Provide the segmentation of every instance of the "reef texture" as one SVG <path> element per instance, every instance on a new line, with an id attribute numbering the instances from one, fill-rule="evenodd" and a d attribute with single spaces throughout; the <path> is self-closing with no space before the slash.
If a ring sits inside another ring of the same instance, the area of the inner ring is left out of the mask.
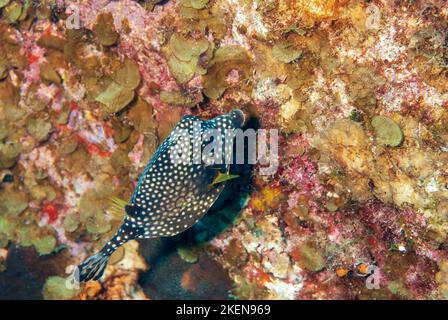
<path id="1" fill-rule="evenodd" d="M 56 1 L 0 0 L 0 285 L 1 297 L 64 299 L 200 298 L 205 297 L 248 299 L 448 299 L 448 10 L 447 1 L 399 0 L 236 0 Z M 183 115 L 194 114 L 207 119 L 237 107 L 258 120 L 261 128 L 280 129 L 279 170 L 273 175 L 261 176 L 256 165 L 245 207 L 218 233 L 199 244 L 171 243 L 176 249 L 162 259 L 148 258 L 149 243 L 130 242 L 114 254 L 103 280 L 68 289 L 64 277 L 83 259 L 101 247 L 116 231 L 124 215 L 111 209 L 108 199 L 112 196 L 129 199 L 139 174 L 158 145 Z M 15 296 L 18 288 L 31 286 L 37 289 L 27 296 Z M 373 269 L 376 283 L 373 289 L 366 284 Z"/>

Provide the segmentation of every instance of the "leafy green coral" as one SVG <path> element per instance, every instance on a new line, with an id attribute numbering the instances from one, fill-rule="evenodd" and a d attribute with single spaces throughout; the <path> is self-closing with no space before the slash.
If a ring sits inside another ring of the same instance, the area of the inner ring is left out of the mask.
<path id="1" fill-rule="evenodd" d="M 372 125 L 375 130 L 377 139 L 381 144 L 393 147 L 400 145 L 403 139 L 403 134 L 399 126 L 391 119 L 385 116 L 374 116 L 371 122 Z"/>
<path id="2" fill-rule="evenodd" d="M 50 2 L 51 1 L 53 0 L 43 0 L 41 1 L 39 7 L 38 5 L 35 11 L 36 18 L 40 20 L 44 20 L 49 18 L 51 17 L 51 13 Z"/>
<path id="3" fill-rule="evenodd" d="M 185 83 L 192 79 L 196 71 L 197 66 L 198 62 L 198 57 L 193 57 L 190 61 L 186 62 L 179 60 L 176 56 L 172 55 L 168 60 L 168 65 L 173 76 L 179 83 Z"/>
<path id="4" fill-rule="evenodd" d="M 27 129 L 28 133 L 32 135 L 33 137 L 39 141 L 43 141 L 47 139 L 49 135 L 52 128 L 52 124 L 49 122 L 41 118 L 29 118 L 27 122 Z"/>
<path id="5" fill-rule="evenodd" d="M 325 259 L 322 254 L 321 250 L 311 243 L 308 243 L 301 246 L 299 250 L 301 259 L 301 263 L 302 263 L 304 268 L 308 270 L 308 271 L 317 272 L 321 270 L 325 267 L 326 263 Z"/>
<path id="6" fill-rule="evenodd" d="M 448 299 L 448 260 L 442 260 L 439 264 L 439 271 L 436 275 L 435 278 L 436 281 L 439 286 L 439 293 L 442 299 Z"/>
<path id="7" fill-rule="evenodd" d="M 17 233 L 17 242 L 23 247 L 28 247 L 32 245 L 33 245 L 33 237 L 36 229 L 31 226 L 27 225 L 26 226 L 22 226 L 18 228 Z"/>
<path id="8" fill-rule="evenodd" d="M 110 46 L 114 45 L 118 41 L 119 35 L 115 29 L 113 15 L 109 12 L 105 13 L 102 13 L 97 16 L 97 20 L 95 25 L 93 29 L 94 34 L 96 38 L 99 43 L 105 46 Z"/>
<path id="9" fill-rule="evenodd" d="M 86 227 L 87 231 L 92 234 L 102 234 L 107 232 L 111 229 L 111 225 L 105 218 L 104 214 L 96 214 L 94 217 L 87 222 Z"/>
<path id="10" fill-rule="evenodd" d="M 247 51 L 243 47 L 237 46 L 225 46 L 216 50 L 214 58 L 211 60 L 209 69 L 204 77 L 204 94 L 208 97 L 214 99 L 221 97 L 225 90 L 231 86 L 226 79 L 232 70 L 238 70 L 242 79 L 246 79 L 250 75 L 251 65 L 251 60 Z"/>
<path id="11" fill-rule="evenodd" d="M 51 253 L 55 250 L 57 242 L 56 238 L 54 236 L 50 235 L 43 235 L 45 236 L 41 236 L 33 237 L 32 242 L 32 243 L 37 251 L 40 255 L 47 255 Z"/>
<path id="12" fill-rule="evenodd" d="M 92 70 L 91 75 L 85 78 L 85 83 L 88 90 L 89 96 L 93 97 L 95 101 L 100 102 L 104 110 L 108 113 L 116 113 L 121 111 L 133 101 L 136 95 L 136 90 L 141 82 L 141 76 L 139 68 L 136 62 L 128 58 L 125 59 L 124 63 L 120 63 L 119 58 L 113 55 L 107 58 L 108 64 L 102 64 L 99 60 L 91 61 L 96 66 L 92 66 Z M 102 72 L 95 71 L 95 69 L 100 69 Z M 80 63 L 85 66 L 85 63 L 81 62 Z M 105 75 L 109 73 L 110 77 Z"/>
<path id="13" fill-rule="evenodd" d="M 177 252 L 182 259 L 183 260 L 189 263 L 196 263 L 198 259 L 198 254 L 192 249 L 184 247 L 178 247 Z"/>
<path id="14" fill-rule="evenodd" d="M 12 24 L 17 22 L 18 21 L 22 14 L 23 6 L 20 2 L 16 1 L 14 1 L 10 3 L 4 8 L 4 14 L 6 18 L 7 22 Z"/>
<path id="15" fill-rule="evenodd" d="M 194 39 L 196 38 L 187 37 L 178 33 L 174 33 L 171 37 L 168 46 L 168 66 L 175 79 L 180 83 L 185 83 L 192 79 L 195 73 L 200 74 L 202 68 L 198 65 L 200 56 L 206 52 L 209 48 L 209 42 L 204 38 Z"/>
<path id="16" fill-rule="evenodd" d="M 17 142 L 9 141 L 10 142 L 0 143 L 0 169 L 5 169 L 13 167 L 17 161 L 20 155 L 22 149 L 21 145 Z"/>
<path id="17" fill-rule="evenodd" d="M 6 245 L 9 241 L 14 239 L 14 235 L 17 224 L 15 220 L 10 217 L 2 216 L 0 214 L 0 237 L 2 241 L 0 248 Z"/>
<path id="18" fill-rule="evenodd" d="M 59 51 L 63 51 L 67 42 L 64 38 L 55 35 L 49 34 L 44 34 L 38 39 L 37 43 L 39 46 L 44 48 L 57 50 Z"/>
<path id="19" fill-rule="evenodd" d="M 51 64 L 47 63 L 40 65 L 40 74 L 42 79 L 56 84 L 61 84 L 62 81 L 61 78 L 55 69 Z"/>
<path id="20" fill-rule="evenodd" d="M 0 8 L 2 8 L 9 4 L 10 0 L 0 0 Z"/>
<path id="21" fill-rule="evenodd" d="M 162 102 L 172 105 L 183 105 L 190 106 L 190 107 L 194 106 L 194 102 L 187 96 L 183 94 L 179 91 L 162 91 L 160 94 L 160 98 Z"/>
<path id="22" fill-rule="evenodd" d="M 64 229 L 68 232 L 73 232 L 77 230 L 80 224 L 80 221 L 79 214 L 75 213 L 73 213 L 66 216 L 63 222 Z"/>
<path id="23" fill-rule="evenodd" d="M 100 102 L 108 113 L 114 113 L 118 112 L 124 108 L 133 100 L 135 96 L 135 92 L 126 88 L 122 85 L 115 82 L 111 82 L 96 98 L 96 101 Z"/>
<path id="24" fill-rule="evenodd" d="M 111 224 L 107 218 L 105 210 L 105 205 L 106 201 L 103 195 L 95 191 L 96 192 L 85 193 L 81 198 L 79 208 L 80 215 L 79 218 L 80 225 L 84 226 L 86 231 L 95 236 L 106 233 L 111 229 Z M 67 221 L 69 229 L 68 231 L 75 227 L 75 223 L 72 224 L 73 221 Z M 72 218 L 78 219 L 78 217 L 74 217 Z"/>
<path id="25" fill-rule="evenodd" d="M 289 63 L 301 57 L 302 55 L 302 50 L 298 48 L 296 48 L 293 44 L 286 42 L 275 44 L 272 50 L 272 54 L 274 58 L 281 62 L 285 63 Z"/>
<path id="26" fill-rule="evenodd" d="M 0 52 L 0 80 L 3 80 L 7 77 L 7 73 L 10 67 L 9 61 L 7 59 L 6 55 L 2 52 Z"/>
<path id="27" fill-rule="evenodd" d="M 28 206 L 28 198 L 26 194 L 22 192 L 13 191 L 8 190 L 0 192 L 0 214 L 8 216 L 12 216 L 15 217 L 22 213 Z"/>
<path id="28" fill-rule="evenodd" d="M 121 68 L 113 75 L 113 80 L 120 85 L 129 90 L 133 90 L 137 88 L 141 81 L 141 77 L 138 65 L 132 60 L 127 58 Z"/>
<path id="29" fill-rule="evenodd" d="M 208 41 L 205 39 L 198 39 L 198 40 L 191 38 L 184 37 L 183 35 L 176 33 L 171 36 L 169 45 L 174 55 L 180 60 L 188 62 L 195 57 L 198 57 L 208 49 L 209 45 Z"/>
<path id="30" fill-rule="evenodd" d="M 80 291 L 80 289 L 75 287 L 69 286 L 67 285 L 68 281 L 65 278 L 57 276 L 54 276 L 47 278 L 42 292 L 45 300 L 68 300 L 74 298 Z"/>
<path id="31" fill-rule="evenodd" d="M 394 280 L 396 281 L 391 281 L 388 285 L 388 289 L 395 295 L 400 297 L 401 298 L 408 299 L 412 298 L 411 293 L 407 289 L 403 281 L 399 280 Z"/>
<path id="32" fill-rule="evenodd" d="M 190 4 L 192 8 L 199 10 L 205 8 L 209 2 L 209 0 L 189 0 L 189 4 Z"/>

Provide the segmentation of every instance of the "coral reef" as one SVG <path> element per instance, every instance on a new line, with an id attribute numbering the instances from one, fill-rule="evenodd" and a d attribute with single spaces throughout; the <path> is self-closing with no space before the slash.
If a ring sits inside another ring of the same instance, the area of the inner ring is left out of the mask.
<path id="1" fill-rule="evenodd" d="M 218 298 L 239 299 L 448 299 L 448 33 L 448 5 L 446 1 L 264 0 L 73 1 L 57 0 L 2 0 L 0 10 L 0 298 L 91 299 Z M 231 181 L 224 197 L 198 225 L 175 239 L 131 242 L 115 253 L 102 281 L 67 289 L 65 278 L 75 265 L 105 244 L 121 223 L 124 213 L 112 209 L 109 197 L 130 198 L 139 174 L 158 145 L 183 115 L 192 114 L 207 118 L 240 108 L 262 128 L 279 128 L 279 167 L 275 175 L 259 175 L 259 164 L 244 174 L 239 182 Z M 16 288 L 31 288 L 27 297 Z M 31 284 L 25 284 L 28 272 L 34 276 Z"/>

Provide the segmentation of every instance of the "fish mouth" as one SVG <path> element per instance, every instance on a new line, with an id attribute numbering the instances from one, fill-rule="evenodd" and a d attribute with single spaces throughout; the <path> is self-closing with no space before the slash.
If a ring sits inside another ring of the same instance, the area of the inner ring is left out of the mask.
<path id="1" fill-rule="evenodd" d="M 229 115 L 231 118 L 236 128 L 241 128 L 243 125 L 245 121 L 245 116 L 243 112 L 239 109 L 235 109 L 229 113 Z"/>

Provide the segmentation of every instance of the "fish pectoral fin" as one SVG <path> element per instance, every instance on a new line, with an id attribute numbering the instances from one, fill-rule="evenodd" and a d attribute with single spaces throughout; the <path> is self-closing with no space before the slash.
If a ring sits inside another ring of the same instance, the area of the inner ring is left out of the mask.
<path id="1" fill-rule="evenodd" d="M 109 199 L 111 203 L 111 204 L 119 206 L 124 208 L 124 206 L 129 204 L 128 202 L 120 198 L 115 196 L 111 196 Z"/>
<path id="2" fill-rule="evenodd" d="M 142 211 L 142 208 L 138 206 L 134 205 L 126 205 L 125 208 L 124 208 L 128 216 L 133 217 L 137 217 L 135 216 L 141 215 Z"/>
<path id="3" fill-rule="evenodd" d="M 216 170 L 221 170 L 225 169 L 225 164 L 212 164 L 210 165 L 205 165 L 205 169 Z"/>
<path id="4" fill-rule="evenodd" d="M 239 175 L 235 175 L 226 173 L 219 172 L 213 181 L 210 185 L 210 187 L 214 185 L 229 181 L 234 179 L 239 178 Z"/>
<path id="5" fill-rule="evenodd" d="M 109 206 L 108 210 L 115 216 L 117 217 L 121 217 L 123 214 L 125 210 L 125 206 L 129 204 L 127 201 L 126 203 L 126 201 L 114 196 L 113 196 L 109 198 Z"/>

